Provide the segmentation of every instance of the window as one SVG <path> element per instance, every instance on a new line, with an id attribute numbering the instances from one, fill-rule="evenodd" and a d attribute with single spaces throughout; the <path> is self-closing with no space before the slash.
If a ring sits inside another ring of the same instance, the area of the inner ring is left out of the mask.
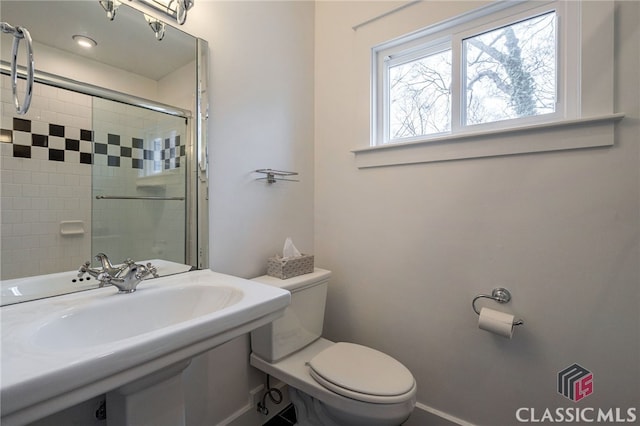
<path id="1" fill-rule="evenodd" d="M 527 10 L 499 20 L 488 20 L 486 16 L 466 21 L 414 40 L 408 35 L 406 43 L 401 39 L 390 48 L 374 49 L 374 55 L 385 55 L 380 63 L 381 91 L 377 121 L 380 125 L 377 131 L 375 145 L 420 140 L 468 131 L 475 125 L 494 123 L 493 127 L 509 127 L 527 121 L 527 117 L 548 115 L 556 112 L 558 88 L 557 73 L 558 68 L 557 9 L 554 4 Z M 553 116 L 544 119 L 557 119 Z"/>
<path id="2" fill-rule="evenodd" d="M 543 15 L 534 17 L 464 39 L 462 49 L 463 58 L 464 110 L 464 124 L 469 125 L 554 113 L 556 104 L 556 12 L 550 12 Z"/>
<path id="3" fill-rule="evenodd" d="M 519 1 L 498 1 L 420 30 L 375 46 L 371 50 L 371 141 L 369 147 L 354 149 L 357 167 L 362 168 L 582 148 L 614 145 L 614 124 L 625 115 L 613 111 L 614 20 L 615 10 L 613 2 L 523 0 Z"/>
<path id="4" fill-rule="evenodd" d="M 407 57 L 403 57 L 388 61 L 388 101 L 389 140 L 399 140 L 412 137 L 444 133 L 451 130 L 451 48 L 444 49 L 428 50 L 417 55 L 412 54 Z"/>

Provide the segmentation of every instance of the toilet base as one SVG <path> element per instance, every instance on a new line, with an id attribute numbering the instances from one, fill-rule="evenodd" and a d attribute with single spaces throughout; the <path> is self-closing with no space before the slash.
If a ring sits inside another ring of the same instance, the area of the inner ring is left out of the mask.
<path id="1" fill-rule="evenodd" d="M 289 393 L 290 399 L 294 406 L 296 412 L 297 426 L 341 426 L 334 422 L 326 413 L 321 403 L 316 399 L 290 386 L 289 387 Z"/>
<path id="2" fill-rule="evenodd" d="M 311 415 L 306 426 L 333 426 L 333 423 L 312 423 L 330 419 L 338 426 L 398 426 L 408 418 L 414 408 L 416 391 L 415 386 L 405 401 L 389 404 L 381 404 L 358 401 L 338 394 L 327 389 L 310 376 L 307 362 L 322 351 L 335 344 L 325 338 L 319 338 L 315 342 L 275 363 L 270 363 L 252 353 L 250 357 L 251 365 L 287 384 L 303 395 L 303 400 L 310 399 L 302 403 L 296 404 L 292 397 L 297 412 L 301 412 L 302 417 L 305 412 L 313 412 L 310 408 L 318 404 L 323 408 L 318 412 L 326 414 L 326 418 L 316 419 Z"/>
<path id="3" fill-rule="evenodd" d="M 290 399 L 296 409 L 297 426 L 400 426 L 405 419 L 398 423 L 390 424 L 388 419 L 374 419 L 370 418 L 364 419 L 333 407 L 329 407 L 317 399 L 312 397 L 297 389 L 289 386 L 289 393 Z"/>

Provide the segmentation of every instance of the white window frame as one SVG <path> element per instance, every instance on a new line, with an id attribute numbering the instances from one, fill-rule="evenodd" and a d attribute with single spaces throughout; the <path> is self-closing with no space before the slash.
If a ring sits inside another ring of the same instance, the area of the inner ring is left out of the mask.
<path id="1" fill-rule="evenodd" d="M 389 69 L 394 66 L 419 59 L 419 58 L 438 53 L 447 50 L 451 50 L 451 37 L 447 37 L 439 39 L 431 40 L 424 45 L 404 50 L 396 54 L 384 55 L 381 62 L 382 68 L 378 71 L 382 73 L 380 84 L 382 88 L 381 93 L 382 98 L 379 103 L 378 119 L 382 126 L 380 136 L 384 138 L 386 143 L 391 143 L 385 139 L 390 133 L 390 115 L 389 110 L 390 102 L 389 95 L 390 91 L 389 84 Z M 440 133 L 434 133 L 427 136 L 423 136 L 411 138 L 402 138 L 405 142 L 423 139 L 426 137 L 434 137 L 441 136 L 451 132 L 444 132 Z"/>
<path id="2" fill-rule="evenodd" d="M 371 146 L 353 150 L 358 168 L 457 159 L 613 145 L 613 126 L 624 114 L 613 114 L 613 2 L 545 1 L 496 2 L 410 34 L 381 44 L 372 48 L 371 77 Z M 462 39 L 539 15 L 555 10 L 557 33 L 556 112 L 495 122 L 461 126 L 461 108 L 464 104 L 462 90 Z M 453 60 L 451 133 L 428 135 L 390 143 L 385 138 L 388 133 L 387 113 L 385 107 L 387 88 L 385 84 L 387 61 L 430 49 L 435 50 L 450 42 Z M 590 129 L 591 138 L 568 136 L 568 132 L 578 130 L 583 124 L 585 128 L 607 127 L 596 132 Z M 599 76 L 588 70 L 594 66 L 598 69 Z M 518 136 L 518 143 L 508 143 L 513 136 Z M 601 88 L 593 93 L 591 88 L 594 84 Z"/>

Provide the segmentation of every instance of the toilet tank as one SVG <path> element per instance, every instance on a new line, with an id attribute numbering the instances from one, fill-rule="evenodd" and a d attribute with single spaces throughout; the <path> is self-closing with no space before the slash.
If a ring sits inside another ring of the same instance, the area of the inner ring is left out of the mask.
<path id="1" fill-rule="evenodd" d="M 263 276 L 252 279 L 254 281 L 282 288 L 291 292 L 291 302 L 285 311 L 284 316 L 251 332 L 251 342 L 252 352 L 268 362 L 273 363 L 301 349 L 316 340 L 322 335 L 327 288 L 331 272 L 326 270 L 315 268 L 314 272 L 283 280 L 272 276 Z"/>

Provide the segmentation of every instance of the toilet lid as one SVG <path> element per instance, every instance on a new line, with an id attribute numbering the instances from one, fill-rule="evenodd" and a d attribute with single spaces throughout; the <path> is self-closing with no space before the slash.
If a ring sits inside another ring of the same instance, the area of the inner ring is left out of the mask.
<path id="1" fill-rule="evenodd" d="M 392 403 L 404 401 L 408 393 L 415 389 L 415 381 L 410 371 L 402 364 L 390 356 L 371 348 L 351 343 L 339 342 L 324 350 L 309 361 L 310 373 L 315 380 L 325 387 L 341 395 L 361 401 L 379 403 Z"/>

